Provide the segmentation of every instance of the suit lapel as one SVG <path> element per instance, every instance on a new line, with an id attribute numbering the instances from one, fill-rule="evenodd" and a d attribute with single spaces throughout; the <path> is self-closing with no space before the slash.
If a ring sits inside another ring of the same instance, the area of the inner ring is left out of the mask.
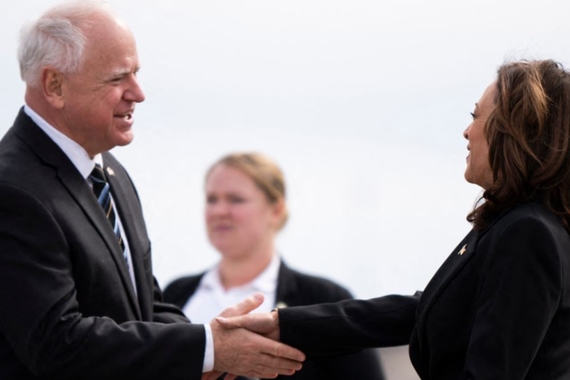
<path id="1" fill-rule="evenodd" d="M 276 287 L 275 307 L 286 307 L 291 306 L 294 302 L 296 295 L 298 296 L 297 284 L 294 280 L 292 270 L 281 260 L 278 274 L 277 289 Z"/>
<path id="2" fill-rule="evenodd" d="M 119 272 L 124 286 L 128 293 L 132 308 L 136 311 L 137 316 L 140 317 L 140 312 L 136 301 L 136 297 L 127 267 L 125 266 L 123 254 L 117 241 L 117 238 L 112 229 L 110 224 L 103 211 L 93 195 L 92 191 L 83 179 L 78 175 L 73 176 L 64 169 L 59 169 L 58 174 L 62 183 L 68 190 L 71 195 L 83 209 L 105 242 Z M 79 180 L 74 179 L 78 176 Z"/>
<path id="3" fill-rule="evenodd" d="M 419 303 L 416 316 L 418 324 L 422 323 L 425 316 L 433 304 L 451 281 L 456 277 L 473 256 L 477 254 L 477 247 L 478 243 L 484 236 L 499 220 L 510 212 L 512 208 L 503 211 L 496 217 L 492 220 L 486 228 L 482 230 L 471 230 L 455 249 L 439 269 L 430 281 L 422 295 Z"/>
<path id="4" fill-rule="evenodd" d="M 432 278 L 422 294 L 417 311 L 417 323 L 421 323 L 423 318 L 436 300 L 449 283 L 461 270 L 473 256 L 476 250 L 477 242 L 479 238 L 479 231 L 472 230 L 457 246 Z"/>
<path id="5" fill-rule="evenodd" d="M 141 316 L 137 306 L 136 298 L 128 272 L 124 264 L 124 260 L 115 235 L 109 223 L 86 181 L 66 155 L 24 112 L 21 110 L 14 124 L 15 132 L 38 156 L 45 164 L 54 168 L 60 181 L 70 195 L 83 210 L 87 218 L 95 228 L 107 246 L 110 253 L 114 260 L 130 299 L 135 314 Z"/>
<path id="6" fill-rule="evenodd" d="M 448 285 L 459 273 L 477 252 L 477 246 L 480 240 L 492 227 L 499 220 L 511 210 L 507 209 L 498 216 L 483 230 L 471 230 L 465 238 L 458 245 L 432 278 L 421 296 L 416 315 L 417 326 L 423 331 L 423 325 L 427 313 Z"/>

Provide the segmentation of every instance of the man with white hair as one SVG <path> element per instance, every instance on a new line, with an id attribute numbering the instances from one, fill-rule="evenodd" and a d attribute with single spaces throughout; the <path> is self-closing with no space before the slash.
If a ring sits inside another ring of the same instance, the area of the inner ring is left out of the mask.
<path id="1" fill-rule="evenodd" d="M 136 190 L 124 168 L 108 151 L 114 147 L 128 145 L 132 140 L 135 105 L 146 98 L 137 80 L 139 64 L 134 37 L 128 27 L 104 5 L 95 1 L 82 1 L 59 6 L 48 11 L 23 31 L 19 52 L 21 75 L 26 84 L 25 105 L 20 111 L 13 125 L 0 142 L 0 313 L 0 379 L 68 378 L 73 379 L 186 379 L 211 378 L 224 371 L 247 376 L 268 377 L 292 373 L 300 368 L 304 356 L 300 351 L 241 329 L 225 330 L 215 320 L 206 325 L 191 324 L 178 309 L 161 301 L 161 292 L 152 273 L 150 244 Z M 225 317 L 248 313 L 262 301 L 254 297 L 224 312 Z"/>

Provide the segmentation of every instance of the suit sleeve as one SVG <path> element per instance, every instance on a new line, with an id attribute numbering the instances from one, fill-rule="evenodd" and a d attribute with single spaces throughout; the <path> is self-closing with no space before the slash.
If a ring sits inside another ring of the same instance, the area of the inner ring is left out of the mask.
<path id="1" fill-rule="evenodd" d="M 384 376 L 380 360 L 379 353 L 374 349 L 366 349 L 354 353 L 316 358 L 312 358 L 310 361 L 312 368 L 309 368 L 309 362 L 305 362 L 304 371 L 316 371 L 310 374 L 315 378 L 325 378 L 333 380 L 338 379 L 368 379 L 383 380 Z M 352 294 L 344 287 L 334 282 L 327 280 L 322 280 L 317 283 L 323 287 L 312 287 L 307 283 L 305 287 L 311 289 L 312 292 L 317 292 L 315 295 L 317 303 L 328 302 L 335 302 L 346 300 L 353 299 Z"/>
<path id="2" fill-rule="evenodd" d="M 394 346 L 408 344 L 415 324 L 415 313 L 419 297 L 392 295 L 369 300 L 347 300 L 334 303 L 279 309 L 279 317 L 281 340 L 285 343 L 301 350 L 309 357 L 315 357 L 351 353 L 365 348 Z"/>
<path id="3" fill-rule="evenodd" d="M 327 378 L 332 380 L 335 379 L 368 379 L 381 380 L 385 379 L 380 359 L 380 355 L 377 349 L 371 348 L 352 353 L 329 357 L 317 358 L 313 359 L 315 363 L 319 364 L 322 369 L 327 372 Z M 347 296 L 341 299 L 351 299 L 352 297 L 348 291 L 344 290 Z"/>
<path id="4" fill-rule="evenodd" d="M 14 360 L 20 360 L 35 376 L 65 379 L 155 379 L 159 378 L 180 379 L 192 379 L 201 377 L 205 341 L 204 326 L 185 323 L 169 324 L 136 321 L 119 324 L 107 317 L 85 317 L 79 311 L 74 280 L 73 258 L 70 254 L 66 238 L 54 217 L 42 204 L 29 194 L 11 186 L 0 185 L 0 269 L 0 331 L 15 355 Z"/>
<path id="5" fill-rule="evenodd" d="M 556 234 L 565 232 L 553 232 L 546 224 L 535 218 L 524 218 L 507 225 L 497 236 L 482 274 L 483 278 L 470 340 L 465 363 L 466 379 L 504 379 L 515 380 L 524 379 L 529 368 L 543 340 L 560 301 L 563 281 L 560 256 L 569 252 L 560 252 Z"/>

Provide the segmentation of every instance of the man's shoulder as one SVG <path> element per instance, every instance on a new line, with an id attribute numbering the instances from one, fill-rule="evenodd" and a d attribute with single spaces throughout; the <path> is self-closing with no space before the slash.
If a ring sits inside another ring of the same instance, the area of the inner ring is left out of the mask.
<path id="1" fill-rule="evenodd" d="M 34 154 L 32 150 L 10 130 L 0 142 L 0 183 L 9 184 L 26 188 L 34 189 L 47 181 L 53 176 L 54 170 L 41 161 L 38 156 Z"/>
<path id="2" fill-rule="evenodd" d="M 26 183 L 30 182 L 35 185 L 38 180 L 46 181 L 46 178 L 40 178 L 46 175 L 53 176 L 54 171 L 52 166 L 50 166 L 42 152 L 52 152 L 57 155 L 57 147 L 41 129 L 21 110 L 16 119 L 13 126 L 5 134 L 0 141 L 0 182 L 15 183 Z"/>

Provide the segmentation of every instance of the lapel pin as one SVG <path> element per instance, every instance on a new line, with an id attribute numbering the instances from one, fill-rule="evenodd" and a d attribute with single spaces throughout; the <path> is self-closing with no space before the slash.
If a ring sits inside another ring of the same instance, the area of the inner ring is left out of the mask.
<path id="1" fill-rule="evenodd" d="M 466 252 L 467 244 L 465 244 L 458 253 L 459 255 L 463 255 Z"/>
<path id="2" fill-rule="evenodd" d="M 108 167 L 106 169 L 108 174 L 112 176 L 114 176 L 115 173 L 114 172 L 112 168 Z"/>

